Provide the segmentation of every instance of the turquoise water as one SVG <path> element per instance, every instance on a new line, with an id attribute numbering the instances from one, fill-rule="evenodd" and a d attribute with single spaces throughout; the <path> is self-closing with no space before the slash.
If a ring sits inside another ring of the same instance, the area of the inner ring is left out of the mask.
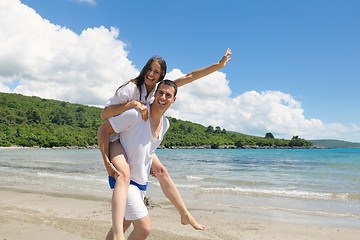
<path id="1" fill-rule="evenodd" d="M 287 149 L 277 150 L 252 150 L 248 149 L 220 150 L 185 150 L 157 150 L 157 154 L 169 172 L 189 208 L 201 211 L 219 212 L 230 214 L 296 222 L 351 226 L 360 227 L 360 149 L 337 149 L 291 150 Z M 26 191 L 95 199 L 110 199 L 111 193 L 107 184 L 107 178 L 99 150 L 24 149 L 0 149 L 0 187 Z M 166 202 L 165 198 L 156 179 L 150 178 L 148 195 L 155 201 Z"/>

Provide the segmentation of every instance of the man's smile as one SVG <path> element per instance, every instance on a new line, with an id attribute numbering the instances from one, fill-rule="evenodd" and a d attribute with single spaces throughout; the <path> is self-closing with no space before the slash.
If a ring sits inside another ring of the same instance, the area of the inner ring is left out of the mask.
<path id="1" fill-rule="evenodd" d="M 166 105 L 166 102 L 158 100 L 160 101 L 157 102 L 161 105 Z"/>

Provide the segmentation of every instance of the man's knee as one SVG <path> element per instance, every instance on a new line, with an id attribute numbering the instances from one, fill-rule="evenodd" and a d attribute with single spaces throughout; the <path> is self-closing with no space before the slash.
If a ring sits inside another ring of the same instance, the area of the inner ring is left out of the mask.
<path id="1" fill-rule="evenodd" d="M 135 223 L 134 226 L 134 231 L 135 231 L 137 236 L 141 239 L 145 239 L 150 234 L 151 230 L 151 223 L 149 218 L 148 217 L 144 217 L 146 218 L 140 220 L 140 222 Z"/>
<path id="2" fill-rule="evenodd" d="M 151 225 L 150 223 L 148 224 L 142 225 L 140 231 L 141 235 L 145 238 L 150 234 L 151 230 Z"/>
<path id="3" fill-rule="evenodd" d="M 149 225 L 141 225 L 143 226 L 134 227 L 133 234 L 134 232 L 137 237 L 137 239 L 146 239 L 150 233 L 151 230 L 151 226 Z"/>

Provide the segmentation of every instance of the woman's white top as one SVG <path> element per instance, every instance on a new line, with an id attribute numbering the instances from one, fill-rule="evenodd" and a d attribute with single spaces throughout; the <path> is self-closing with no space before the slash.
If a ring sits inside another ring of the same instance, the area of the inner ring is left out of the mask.
<path id="1" fill-rule="evenodd" d="M 147 94 L 147 89 L 146 91 L 145 83 L 142 84 L 141 89 L 141 97 L 140 94 L 139 90 L 136 85 L 136 84 L 132 82 L 129 82 L 117 90 L 114 96 L 110 98 L 105 107 L 112 105 L 120 104 L 124 104 L 128 102 L 136 100 L 142 102 L 143 104 L 148 105 L 152 104 L 155 98 L 155 92 L 157 87 L 157 83 L 146 99 L 145 98 Z M 120 135 L 115 133 L 110 135 L 110 142 L 113 142 L 119 139 L 120 139 Z"/>

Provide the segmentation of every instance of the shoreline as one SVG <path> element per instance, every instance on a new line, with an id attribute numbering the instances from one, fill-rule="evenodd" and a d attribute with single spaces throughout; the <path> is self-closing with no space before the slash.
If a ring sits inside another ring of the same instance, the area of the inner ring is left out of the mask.
<path id="1" fill-rule="evenodd" d="M 214 147 L 215 146 L 206 145 L 202 145 L 204 146 L 173 146 L 167 147 L 163 146 L 159 146 L 158 149 L 329 149 L 331 148 L 320 146 L 305 146 L 301 147 L 293 146 L 294 147 L 286 146 L 266 146 L 248 145 L 242 146 L 240 147 L 232 145 L 222 145 Z M 52 147 L 30 146 L 0 146 L 0 149 L 99 149 L 98 146 L 88 146 L 84 147 L 80 146 L 62 146 Z"/>
<path id="2" fill-rule="evenodd" d="M 43 239 L 68 239 L 72 240 L 93 239 L 104 239 L 111 224 L 111 213 L 110 200 L 94 200 L 52 196 L 36 193 L 30 193 L 18 192 L 7 189 L 0 189 L 1 194 L 0 203 L 0 234 L 3 239 L 23 239 L 24 235 L 28 240 Z M 306 224 L 296 224 L 292 223 L 257 219 L 245 216 L 236 217 L 219 213 L 191 210 L 192 215 L 201 223 L 207 226 L 205 231 L 195 231 L 189 226 L 181 226 L 178 212 L 157 204 L 149 210 L 152 226 L 151 234 L 147 239 L 189 240 L 222 239 L 261 239 L 265 240 L 276 239 L 289 239 L 298 240 L 303 239 L 334 240 L 343 239 L 354 240 L 360 238 L 360 228 L 355 228 Z"/>

